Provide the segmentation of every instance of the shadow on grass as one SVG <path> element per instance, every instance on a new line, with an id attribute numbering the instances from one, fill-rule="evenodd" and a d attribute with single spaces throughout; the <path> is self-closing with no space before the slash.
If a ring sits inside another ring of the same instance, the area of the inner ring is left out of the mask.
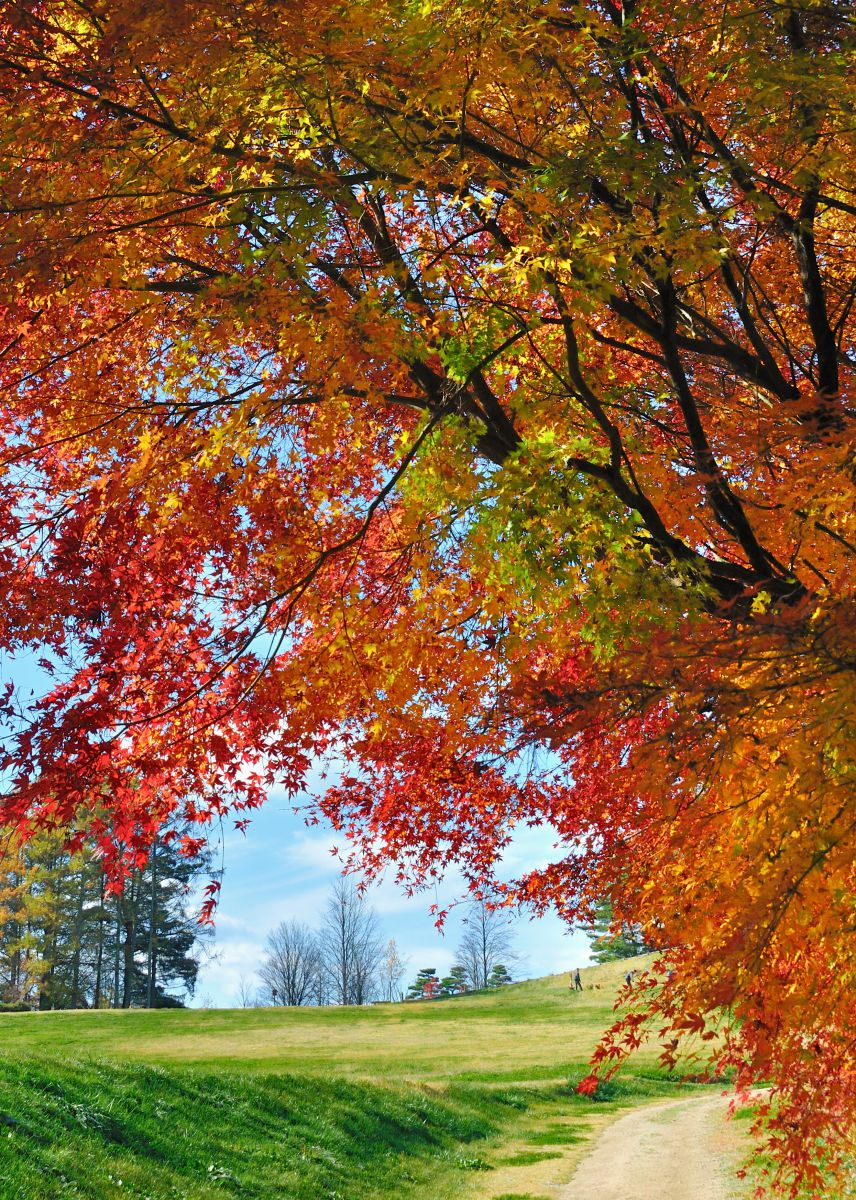
<path id="1" fill-rule="evenodd" d="M 58 1196 L 97 1200 L 138 1193 L 156 1200 L 187 1193 L 199 1198 L 235 1193 L 247 1198 L 293 1197 L 297 1200 L 407 1195 L 435 1169 L 480 1170 L 487 1165 L 465 1148 L 488 1137 L 516 1111 L 517 1099 L 469 1088 L 454 1096 L 311 1076 L 226 1076 L 135 1065 L 34 1061 L 23 1064 L 0 1060 L 0 1105 L 7 1137 L 0 1136 L 0 1200 L 55 1200 Z"/>

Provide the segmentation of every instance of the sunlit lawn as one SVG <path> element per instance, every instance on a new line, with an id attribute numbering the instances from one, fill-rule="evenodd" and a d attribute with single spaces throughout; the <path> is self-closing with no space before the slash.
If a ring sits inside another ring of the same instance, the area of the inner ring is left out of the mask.
<path id="1" fill-rule="evenodd" d="M 564 1166 L 603 1112 L 675 1091 L 676 1084 L 658 1075 L 653 1049 L 637 1059 L 631 1071 L 592 1100 L 574 1091 L 596 1040 L 613 1015 L 613 1004 L 626 964 L 584 970 L 585 992 L 571 995 L 566 974 L 453 1000 L 349 1009 L 182 1010 L 8 1014 L 0 1015 L 0 1200 L 213 1200 L 231 1195 L 244 1200 L 368 1200 L 497 1196 L 543 1164 Z"/>
<path id="2" fill-rule="evenodd" d="M 341 1075 L 440 1080 L 461 1074 L 512 1079 L 561 1079 L 572 1065 L 583 1064 L 612 1015 L 612 1005 L 626 965 L 617 964 L 583 971 L 584 993 L 571 995 L 566 974 L 515 985 L 501 990 L 442 1001 L 376 1005 L 363 1008 L 120 1011 L 11 1014 L 0 1016 L 2 1048 L 19 1053 L 61 1053 L 65 1055 L 110 1057 L 118 1060 L 256 1071 L 325 1071 Z M 640 1065 L 653 1063 L 653 1050 L 639 1058 Z"/>

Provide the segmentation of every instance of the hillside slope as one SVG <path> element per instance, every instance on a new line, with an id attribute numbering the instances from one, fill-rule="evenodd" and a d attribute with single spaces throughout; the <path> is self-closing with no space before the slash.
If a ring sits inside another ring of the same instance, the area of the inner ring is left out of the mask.
<path id="1" fill-rule="evenodd" d="M 7 1058 L 0 1063 L 0 1200 L 215 1200 L 231 1195 L 247 1200 L 350 1200 L 417 1195 L 430 1179 L 433 1195 L 445 1177 L 451 1195 L 461 1173 L 483 1165 L 470 1145 L 482 1141 L 502 1124 L 509 1106 L 498 1096 L 431 1096 L 422 1091 L 319 1078 L 178 1072 L 147 1066 L 30 1062 L 16 1066 Z"/>
<path id="2" fill-rule="evenodd" d="M 430 1191 L 433 1200 L 514 1195 L 521 1174 L 548 1167 L 556 1178 L 567 1179 L 582 1146 L 613 1110 L 677 1091 L 653 1066 L 653 1049 L 591 1099 L 578 1096 L 575 1088 L 599 1034 L 608 1023 L 626 963 L 583 971 L 585 992 L 571 995 L 565 974 L 453 1000 L 349 1009 L 186 1010 L 3 1014 L 0 1026 L 0 1200 L 212 1200 L 233 1194 L 237 1200 L 415 1200 Z"/>
<path id="3" fill-rule="evenodd" d="M 448 1000 L 351 1008 L 116 1011 L 0 1014 L 0 1045 L 19 1054 L 60 1053 L 84 1057 L 95 1055 L 120 1060 L 232 1070 L 273 1071 L 332 1071 L 339 1075 L 403 1079 L 444 1079 L 455 1076 L 484 1078 L 490 1072 L 498 1079 L 560 1079 L 586 1062 L 600 1034 L 613 1017 L 612 1006 L 627 965 L 613 964 L 583 970 L 584 992 L 573 995 L 566 973 Z M 653 1066 L 653 1050 L 641 1054 L 639 1064 Z"/>

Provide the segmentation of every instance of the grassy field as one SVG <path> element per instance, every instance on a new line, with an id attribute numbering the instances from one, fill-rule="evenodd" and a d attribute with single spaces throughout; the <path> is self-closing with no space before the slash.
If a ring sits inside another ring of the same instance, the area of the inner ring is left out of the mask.
<path id="1" fill-rule="evenodd" d="M 612 1016 L 612 1004 L 627 965 L 616 964 L 583 971 L 584 993 L 571 996 L 566 974 L 514 985 L 501 990 L 442 1001 L 350 1008 L 117 1011 L 5 1014 L 0 1017 L 2 1049 L 22 1054 L 96 1055 L 121 1061 L 207 1068 L 216 1063 L 217 1070 L 312 1072 L 333 1072 L 338 1075 L 417 1080 L 446 1080 L 452 1077 L 503 1080 L 560 1079 L 585 1062 L 598 1037 Z M 638 1061 L 651 1066 L 655 1057 L 653 1050 Z"/>
<path id="2" fill-rule="evenodd" d="M 345 1200 L 422 1197 L 530 1197 L 529 1184 L 558 1160 L 567 1161 L 604 1114 L 676 1088 L 656 1073 L 651 1053 L 593 1100 L 580 1098 L 574 1089 L 598 1034 L 609 1020 L 622 966 L 584 971 L 585 993 L 570 997 L 565 975 L 518 985 L 497 992 L 440 1002 L 352 1009 L 41 1013 L 0 1015 L 0 1200 L 223 1200 Z"/>

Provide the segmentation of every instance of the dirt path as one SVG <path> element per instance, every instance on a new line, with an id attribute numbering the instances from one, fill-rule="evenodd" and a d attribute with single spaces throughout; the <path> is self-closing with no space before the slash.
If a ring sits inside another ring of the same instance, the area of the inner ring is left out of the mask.
<path id="1" fill-rule="evenodd" d="M 741 1200 L 749 1194 L 749 1188 L 734 1177 L 741 1157 L 738 1133 L 726 1117 L 727 1098 L 707 1096 L 668 1102 L 637 1109 L 618 1119 L 604 1130 L 591 1150 L 579 1163 L 569 1183 L 558 1192 L 559 1200 L 579 1200 L 596 1196 L 597 1200 Z"/>

